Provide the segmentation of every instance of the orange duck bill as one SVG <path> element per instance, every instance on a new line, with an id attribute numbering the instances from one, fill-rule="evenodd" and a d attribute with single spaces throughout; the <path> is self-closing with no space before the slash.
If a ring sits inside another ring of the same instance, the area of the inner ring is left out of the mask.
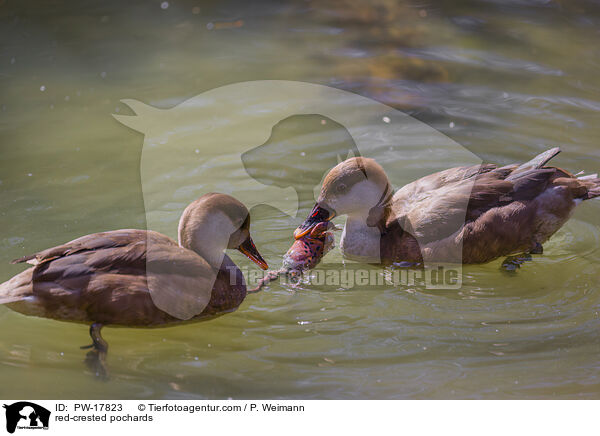
<path id="1" fill-rule="evenodd" d="M 294 237 L 296 240 L 301 238 L 311 232 L 314 227 L 321 223 L 328 222 L 336 216 L 335 211 L 326 205 L 321 205 L 317 203 L 309 215 L 305 220 L 294 232 Z"/>
<path id="2" fill-rule="evenodd" d="M 252 261 L 258 265 L 261 269 L 266 270 L 268 269 L 268 265 L 264 259 L 262 258 L 250 236 L 237 248 L 242 253 Z"/>

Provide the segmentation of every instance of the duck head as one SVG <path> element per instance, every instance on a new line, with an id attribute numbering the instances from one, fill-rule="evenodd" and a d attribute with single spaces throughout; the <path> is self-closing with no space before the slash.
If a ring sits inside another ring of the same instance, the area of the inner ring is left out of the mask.
<path id="1" fill-rule="evenodd" d="M 238 250 L 264 270 L 269 267 L 258 251 L 250 235 L 250 215 L 246 207 L 236 199 L 228 195 L 217 193 L 210 193 L 202 196 L 189 205 L 184 211 L 180 220 L 178 231 L 179 245 L 196 252 L 204 258 L 214 267 L 219 268 L 223 258 L 223 251 L 228 248 Z"/>
<path id="2" fill-rule="evenodd" d="M 345 215 L 357 219 L 364 219 L 369 226 L 375 226 L 383 216 L 383 210 L 392 193 L 388 179 L 382 167 L 372 159 L 360 157 L 356 157 L 345 160 L 331 169 L 325 178 L 316 204 L 304 222 L 294 231 L 294 237 L 298 239 L 309 233 L 320 223 L 329 221 L 339 215 Z"/>

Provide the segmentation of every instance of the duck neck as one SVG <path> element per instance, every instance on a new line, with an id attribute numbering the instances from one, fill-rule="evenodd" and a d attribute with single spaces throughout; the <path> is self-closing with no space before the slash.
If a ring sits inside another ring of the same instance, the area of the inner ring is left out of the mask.
<path id="1" fill-rule="evenodd" d="M 378 202 L 374 207 L 348 215 L 340 243 L 340 248 L 344 256 L 350 259 L 370 263 L 381 264 L 381 244 L 383 243 L 382 236 L 386 231 L 386 226 L 387 220 L 391 212 L 391 201 L 393 194 L 390 184 L 388 183 Z"/>
<path id="2" fill-rule="evenodd" d="M 369 226 L 367 223 L 368 213 L 364 214 L 348 215 L 341 238 L 340 244 L 340 248 L 344 257 L 353 260 L 369 263 L 380 263 L 380 252 L 381 232 L 377 226 Z"/>
<path id="3" fill-rule="evenodd" d="M 224 251 L 227 247 L 230 235 L 229 229 L 223 229 L 226 222 L 223 217 L 211 217 L 211 219 L 180 223 L 179 234 L 179 245 L 195 252 L 207 261 L 213 268 L 220 269 L 225 255 Z"/>
<path id="4" fill-rule="evenodd" d="M 224 251 L 224 247 L 220 245 L 214 241 L 207 240 L 206 242 L 200 245 L 195 245 L 193 249 L 190 248 L 207 261 L 213 268 L 220 269 L 225 255 Z"/>

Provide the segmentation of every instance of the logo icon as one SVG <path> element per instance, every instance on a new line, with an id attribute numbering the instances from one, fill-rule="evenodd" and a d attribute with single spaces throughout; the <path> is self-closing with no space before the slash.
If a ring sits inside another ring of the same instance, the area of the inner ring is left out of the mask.
<path id="1" fill-rule="evenodd" d="M 14 433 L 16 429 L 48 429 L 50 416 L 51 412 L 45 408 L 34 403 L 25 401 L 21 401 L 8 405 L 2 405 L 6 410 L 6 428 L 9 433 Z"/>

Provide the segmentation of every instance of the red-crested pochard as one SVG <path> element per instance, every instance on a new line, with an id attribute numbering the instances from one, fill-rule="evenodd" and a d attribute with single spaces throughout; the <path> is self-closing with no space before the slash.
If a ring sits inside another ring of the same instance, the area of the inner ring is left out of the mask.
<path id="1" fill-rule="evenodd" d="M 264 270 L 268 266 L 257 250 L 249 234 L 250 218 L 247 208 L 239 201 L 228 195 L 212 193 L 201 197 L 189 205 L 182 214 L 178 230 L 179 244 L 170 238 L 154 231 L 127 229 L 91 234 L 61 245 L 13 261 L 13 263 L 28 262 L 33 266 L 0 285 L 0 303 L 23 314 L 73 322 L 89 323 L 94 351 L 104 360 L 108 346 L 101 336 L 101 326 L 156 327 L 212 318 L 236 310 L 246 296 L 246 285 L 242 273 L 224 252 L 226 248 L 239 250 Z"/>
<path id="2" fill-rule="evenodd" d="M 543 244 L 568 220 L 577 204 L 585 200 L 600 196 L 600 180 L 597 174 L 579 177 L 559 168 L 545 166 L 550 159 L 561 151 L 558 147 L 543 153 L 526 163 L 501 167 L 491 164 L 453 168 L 426 176 L 403 187 L 394 194 L 383 168 L 372 159 L 360 157 L 347 159 L 333 168 L 325 178 L 316 204 L 306 220 L 293 232 L 296 238 L 302 237 L 320 222 L 327 221 L 338 215 L 348 215 L 339 246 L 343 255 L 351 259 L 384 265 L 399 262 L 418 264 L 425 262 L 485 263 L 500 257 L 523 253 L 541 253 Z"/>

